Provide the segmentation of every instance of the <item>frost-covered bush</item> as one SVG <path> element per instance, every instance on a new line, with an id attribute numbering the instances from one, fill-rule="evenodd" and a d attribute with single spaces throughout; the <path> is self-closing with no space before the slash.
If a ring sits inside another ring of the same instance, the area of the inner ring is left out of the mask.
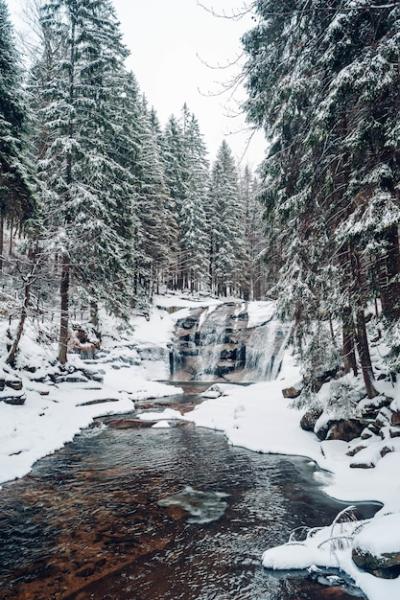
<path id="1" fill-rule="evenodd" d="M 353 383 L 347 381 L 339 380 L 330 382 L 330 392 L 327 398 L 324 413 L 336 419 L 347 419 L 357 417 L 357 410 L 358 404 L 365 394 Z"/>
<path id="2" fill-rule="evenodd" d="M 329 330 L 329 326 L 326 322 L 316 321 L 311 324 L 307 333 L 304 338 L 300 353 L 301 353 L 303 375 L 306 382 L 310 381 L 314 382 L 328 373 L 334 372 L 339 368 L 341 361 L 338 350 L 333 341 Z"/>

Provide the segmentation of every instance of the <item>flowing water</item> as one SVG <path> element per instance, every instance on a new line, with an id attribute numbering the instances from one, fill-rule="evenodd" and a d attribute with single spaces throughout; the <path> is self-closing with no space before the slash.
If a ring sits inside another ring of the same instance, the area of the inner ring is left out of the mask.
<path id="1" fill-rule="evenodd" d="M 5 600 L 327 600 L 348 600 L 355 597 L 341 586 L 326 588 L 300 574 L 273 574 L 264 570 L 259 562 L 264 549 L 286 541 L 291 530 L 299 526 L 328 524 L 343 506 L 323 494 L 312 476 L 315 467 L 305 459 L 263 455 L 229 446 L 223 435 L 186 424 L 168 429 L 121 429 L 121 420 L 106 418 L 106 424 L 83 433 L 59 452 L 38 462 L 30 475 L 18 482 L 5 486 L 0 495 L 0 599 Z M 185 409 L 197 399 L 188 395 L 167 400 L 174 405 L 179 402 Z M 361 506 L 361 515 L 368 516 L 372 510 Z"/>
<path id="2" fill-rule="evenodd" d="M 290 326 L 282 323 L 273 315 L 266 322 L 253 325 L 249 322 L 248 304 L 244 302 L 228 302 L 208 308 L 193 308 L 189 315 L 178 321 L 171 351 L 170 365 L 172 378 L 178 380 L 207 381 L 217 377 L 220 381 L 250 382 L 276 379 L 280 372 L 284 352 L 290 337 Z"/>

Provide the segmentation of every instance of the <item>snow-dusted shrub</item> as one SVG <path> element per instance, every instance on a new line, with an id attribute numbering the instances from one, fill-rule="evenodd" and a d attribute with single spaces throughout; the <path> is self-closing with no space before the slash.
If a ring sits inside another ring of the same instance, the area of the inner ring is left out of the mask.
<path id="1" fill-rule="evenodd" d="M 339 380 L 330 382 L 330 388 L 325 407 L 325 414 L 330 417 L 336 420 L 354 418 L 358 415 L 357 407 L 359 402 L 365 394 L 355 385 L 345 380 Z"/>

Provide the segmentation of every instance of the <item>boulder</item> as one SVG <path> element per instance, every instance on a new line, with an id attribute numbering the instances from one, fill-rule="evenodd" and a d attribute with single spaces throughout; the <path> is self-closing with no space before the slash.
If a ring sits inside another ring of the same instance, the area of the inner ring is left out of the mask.
<path id="1" fill-rule="evenodd" d="M 366 446 L 361 444 L 354 447 L 347 451 L 347 456 L 352 457 L 353 457 L 357 454 L 363 450 L 364 450 L 368 447 Z"/>
<path id="2" fill-rule="evenodd" d="M 393 399 L 387 397 L 383 395 L 381 395 L 371 399 L 367 398 L 361 401 L 358 406 L 360 410 L 363 417 L 368 418 L 375 419 L 377 416 L 380 410 L 386 407 L 389 407 Z"/>
<path id="3" fill-rule="evenodd" d="M 362 438 L 360 439 L 366 440 L 371 438 L 374 437 L 374 433 L 367 427 L 362 432 L 360 437 Z"/>
<path id="4" fill-rule="evenodd" d="M 329 427 L 326 439 L 329 440 L 339 440 L 349 442 L 359 437 L 364 429 L 364 425 L 359 421 L 355 419 L 340 419 L 342 420 L 334 421 L 328 425 Z"/>
<path id="5" fill-rule="evenodd" d="M 14 406 L 21 406 L 25 404 L 26 398 L 25 394 L 24 393 L 12 395 L 7 395 L 7 393 L 6 393 L 0 397 L 0 401 L 2 401 L 6 404 Z"/>
<path id="6" fill-rule="evenodd" d="M 394 412 L 393 412 L 391 416 L 391 425 L 396 427 L 399 426 L 400 426 L 400 412 L 398 411 Z"/>
<path id="7" fill-rule="evenodd" d="M 352 553 L 352 558 L 357 567 L 377 577 L 388 579 L 392 579 L 397 578 L 400 574 L 400 550 L 397 552 L 384 553 L 378 556 L 371 553 L 365 550 L 355 547 Z"/>
<path id="8" fill-rule="evenodd" d="M 21 379 L 14 377 L 7 377 L 5 381 L 5 385 L 10 388 L 14 390 L 18 391 L 22 390 L 23 386 Z"/>
<path id="9" fill-rule="evenodd" d="M 306 412 L 303 416 L 300 422 L 300 425 L 303 430 L 313 432 L 315 428 L 315 426 L 323 411 L 320 409 L 314 408 L 316 409 L 311 409 Z"/>
<path id="10" fill-rule="evenodd" d="M 370 469 L 375 468 L 375 463 L 371 461 L 360 461 L 358 462 L 353 462 L 349 464 L 350 468 L 359 469 Z"/>
<path id="11" fill-rule="evenodd" d="M 300 385 L 296 385 L 288 388 L 283 389 L 282 392 L 284 398 L 289 399 L 295 399 L 299 397 L 302 391 L 302 387 Z"/>

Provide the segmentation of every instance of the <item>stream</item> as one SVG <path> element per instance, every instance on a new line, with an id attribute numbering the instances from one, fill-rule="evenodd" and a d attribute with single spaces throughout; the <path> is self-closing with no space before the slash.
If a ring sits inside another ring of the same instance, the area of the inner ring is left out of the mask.
<path id="1" fill-rule="evenodd" d="M 78 435 L 73 442 L 54 454 L 39 461 L 27 477 L 4 487 L 0 495 L 0 599 L 5 600 L 151 600 L 350 600 L 362 596 L 343 581 L 327 588 L 301 573 L 270 573 L 261 567 L 261 554 L 267 548 L 287 541 L 290 531 L 302 525 L 313 526 L 330 523 L 343 505 L 325 495 L 312 476 L 315 466 L 305 459 L 259 454 L 229 446 L 223 435 L 187 424 L 167 429 L 123 429 L 113 427 L 113 417 L 97 420 L 96 426 Z M 189 407 L 200 400 L 188 386 L 186 395 L 143 404 L 148 410 L 167 405 Z M 360 515 L 370 517 L 374 508 L 360 505 Z"/>

